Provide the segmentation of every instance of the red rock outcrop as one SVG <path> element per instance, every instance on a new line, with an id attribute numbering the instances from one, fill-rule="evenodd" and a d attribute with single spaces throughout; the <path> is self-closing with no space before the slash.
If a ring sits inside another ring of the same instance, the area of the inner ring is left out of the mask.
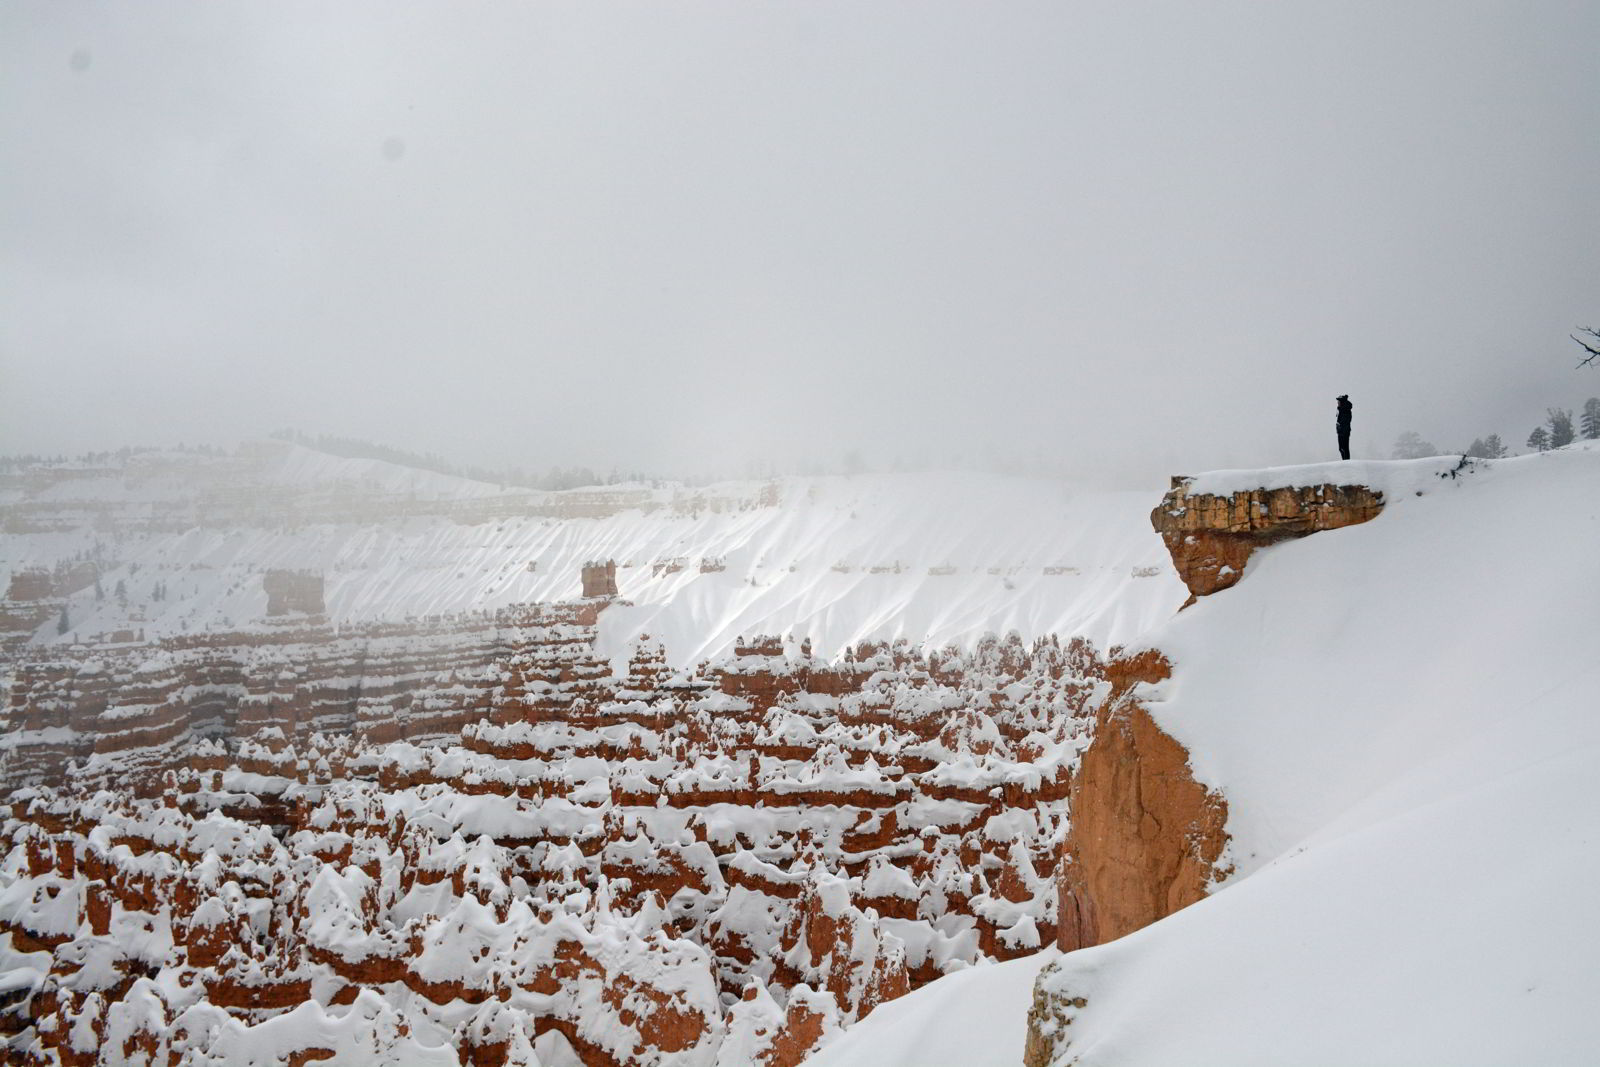
<path id="1" fill-rule="evenodd" d="M 263 577 L 263 586 L 268 598 L 267 616 L 276 617 L 294 614 L 321 616 L 325 613 L 324 594 L 324 580 L 321 574 L 306 571 L 268 570 Z"/>
<path id="2" fill-rule="evenodd" d="M 1094 739 L 1082 756 L 1073 784 L 1070 825 L 1056 884 L 1059 892 L 1057 946 L 1067 952 L 1117 939 L 1199 901 L 1225 870 L 1219 869 L 1226 843 L 1226 799 L 1195 781 L 1185 749 L 1159 726 L 1138 699 L 1139 684 L 1157 684 L 1171 677 L 1171 664 L 1157 651 L 1115 658 L 1105 668 L 1110 690 L 1098 711 Z M 1048 1067 L 1065 1053 L 1075 1012 L 1086 1005 L 1083 998 L 1048 990 L 1042 975 L 1029 1010 L 1023 1067 Z"/>
<path id="3" fill-rule="evenodd" d="M 617 568 L 614 559 L 601 562 L 592 561 L 584 564 L 581 575 L 582 579 L 582 596 L 586 599 L 618 596 L 618 589 L 616 575 Z"/>
<path id="4" fill-rule="evenodd" d="M 1173 666 L 1157 651 L 1114 658 L 1104 671 L 1110 690 L 1097 712 L 1094 738 L 1080 760 L 1070 796 L 1072 816 L 1057 881 L 1059 892 L 1057 943 L 1066 952 L 1119 938 L 1199 901 L 1226 870 L 1220 868 L 1227 840 L 1226 798 L 1195 781 L 1185 748 L 1162 729 L 1139 700 L 1138 685 L 1167 681 Z M 1193 599 L 1235 585 L 1257 547 L 1372 520 L 1383 507 L 1382 494 L 1362 485 L 1325 485 L 1247 490 L 1226 496 L 1189 493 L 1192 479 L 1179 477 L 1151 517 Z M 1024 1059 L 1026 1067 L 1046 1067 L 1066 1054 L 1073 1018 L 1085 1000 L 1049 986 L 1048 967 L 1035 988 Z"/>
<path id="5" fill-rule="evenodd" d="M 1184 748 L 1160 728 L 1130 690 L 1139 683 L 1157 683 L 1171 676 L 1170 664 L 1158 654 L 1149 652 L 1110 663 L 1111 692 L 1098 714 L 1094 739 L 1082 757 L 1072 790 L 1072 816 L 1058 882 L 1060 896 L 1057 944 L 1066 952 L 1121 937 L 1201 899 L 1212 882 L 1225 842 L 1226 802 L 1194 780 Z"/>
<path id="6" fill-rule="evenodd" d="M 1383 506 L 1382 493 L 1360 485 L 1322 485 L 1248 490 L 1225 496 L 1188 493 L 1193 479 L 1181 476 L 1172 479 L 1172 487 L 1151 515 L 1152 525 L 1165 543 L 1177 571 L 1194 598 L 1228 588 L 1241 578 L 1253 550 L 1281 541 L 1365 522 L 1375 518 Z"/>

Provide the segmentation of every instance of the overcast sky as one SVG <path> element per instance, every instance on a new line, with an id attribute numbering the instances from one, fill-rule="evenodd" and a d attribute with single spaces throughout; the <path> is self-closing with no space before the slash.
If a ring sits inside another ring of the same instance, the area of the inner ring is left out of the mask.
<path id="1" fill-rule="evenodd" d="M 1047 459 L 1136 475 L 1328 458 L 1336 393 L 1354 397 L 1357 454 L 1384 455 L 1402 428 L 1454 447 L 1494 430 L 1519 447 L 1545 407 L 1600 394 L 1600 371 L 1575 371 L 1574 325 L 1600 325 L 1600 3 L 1255 3 L 569 3 L 4 2 L 0 25 L 0 451 L 73 451 L 132 443 L 230 442 L 283 427 L 358 436 L 478 463 L 734 471 L 751 458 L 837 457 L 855 448 L 875 463 Z"/>

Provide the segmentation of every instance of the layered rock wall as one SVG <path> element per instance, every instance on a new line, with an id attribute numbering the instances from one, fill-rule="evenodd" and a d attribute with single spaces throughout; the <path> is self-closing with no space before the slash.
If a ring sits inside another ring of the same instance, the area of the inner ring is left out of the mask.
<path id="1" fill-rule="evenodd" d="M 1246 490 L 1228 495 L 1190 494 L 1191 477 L 1174 477 L 1170 491 L 1151 515 L 1152 524 L 1168 549 L 1178 573 L 1194 598 L 1232 587 L 1240 578 L 1255 549 L 1285 540 L 1365 522 L 1375 518 L 1383 506 L 1382 493 L 1361 485 L 1323 485 Z"/>
<path id="2" fill-rule="evenodd" d="M 591 643 L 600 605 L 558 604 L 527 606 L 408 622 L 331 628 L 317 615 L 291 614 L 269 628 L 173 636 L 146 643 L 21 647 L 7 667 L 11 674 L 9 705 L 0 712 L 0 789 L 61 782 L 70 761 L 78 761 L 97 779 L 140 790 L 153 773 L 184 766 L 188 750 L 200 740 L 235 745 L 270 730 L 302 741 L 314 734 L 349 735 L 373 743 L 455 738 L 467 724 L 493 716 L 495 707 L 519 706 L 529 685 L 550 699 L 571 699 L 583 690 L 584 679 L 610 673 L 593 655 Z"/>

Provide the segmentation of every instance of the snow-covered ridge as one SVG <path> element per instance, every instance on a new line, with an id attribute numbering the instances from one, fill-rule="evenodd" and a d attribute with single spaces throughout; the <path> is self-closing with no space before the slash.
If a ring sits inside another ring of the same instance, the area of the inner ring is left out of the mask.
<path id="1" fill-rule="evenodd" d="M 88 556 L 102 560 L 100 599 L 86 586 L 69 599 L 70 632 L 57 636 L 55 617 L 34 635 L 37 641 L 78 640 L 134 625 L 150 636 L 249 625 L 266 612 L 260 572 L 273 567 L 322 573 L 330 622 L 338 623 L 403 618 L 576 598 L 584 561 L 615 559 L 621 596 L 631 604 L 606 613 L 600 646 L 617 656 L 643 631 L 663 637 L 670 661 L 681 666 L 722 653 L 743 633 L 791 633 L 830 655 L 859 640 L 906 637 L 919 642 L 970 642 L 987 631 L 1086 636 L 1103 645 L 1131 641 L 1183 600 L 1159 541 L 1148 530 L 1149 492 L 1082 491 L 1055 481 L 954 474 L 912 474 L 729 483 L 705 488 L 621 486 L 557 493 L 510 490 L 369 460 L 344 460 L 288 445 L 271 445 L 258 456 L 184 464 L 177 459 L 147 461 L 166 472 L 67 479 L 34 493 L 12 488 L 0 541 L 0 575 Z M 142 516 L 141 523 L 100 521 L 106 509 Z"/>
<path id="2" fill-rule="evenodd" d="M 1448 479 L 1454 459 L 1199 475 L 1189 491 L 1219 494 L 1311 484 L 1367 484 L 1391 501 L 1374 521 L 1262 549 L 1239 585 L 1203 599 L 1144 638 L 1174 663 L 1171 679 L 1139 691 L 1153 718 L 1188 749 L 1195 776 L 1227 797 L 1234 877 L 1204 900 L 1120 940 L 1046 960 L 1040 987 L 1070 1022 L 1045 1064 L 1419 1064 L 1592 1063 L 1600 1053 L 1600 1023 L 1590 1008 L 1600 990 L 1592 960 L 1600 949 L 1587 891 L 1600 876 L 1592 829 L 1600 823 L 1593 768 L 1600 755 L 1600 720 L 1593 713 L 1600 622 L 1588 592 L 1600 587 L 1600 449 L 1591 442 L 1544 454 L 1475 464 Z M 926 1049 L 909 1038 L 927 1028 L 945 1038 L 953 1061 L 1015 1065 L 1031 997 L 1017 962 L 963 976 L 963 996 L 952 999 L 936 983 L 864 1021 L 814 1061 L 831 1066 L 923 1063 Z"/>

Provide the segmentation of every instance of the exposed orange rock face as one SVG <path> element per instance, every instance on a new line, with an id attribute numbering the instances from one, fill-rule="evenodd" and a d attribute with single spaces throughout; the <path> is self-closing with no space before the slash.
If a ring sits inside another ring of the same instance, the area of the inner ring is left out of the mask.
<path id="1" fill-rule="evenodd" d="M 1140 682 L 1156 683 L 1170 676 L 1170 664 L 1156 653 L 1146 653 L 1111 663 L 1106 673 L 1114 688 L 1099 713 L 1095 738 L 1084 754 L 1073 788 L 1066 854 L 1058 880 L 1059 899 L 1058 946 L 1068 951 L 1121 937 L 1203 898 L 1225 843 L 1226 801 L 1194 780 L 1184 748 L 1161 729 L 1130 692 Z"/>
<path id="2" fill-rule="evenodd" d="M 801 987 L 790 1000 L 782 1029 L 761 1060 L 761 1067 L 798 1067 L 832 1032 L 836 1032 L 838 1025 L 829 1003 L 816 995 L 807 987 Z"/>
<path id="3" fill-rule="evenodd" d="M 1150 519 L 1166 545 L 1179 575 L 1195 598 L 1235 585 L 1255 548 L 1317 532 L 1358 524 L 1375 518 L 1383 506 L 1382 493 L 1361 485 L 1323 485 L 1250 490 L 1226 496 L 1189 493 L 1190 478 L 1178 476 Z"/>
<path id="4" fill-rule="evenodd" d="M 1171 677 L 1171 664 L 1157 652 L 1115 658 L 1104 670 L 1111 689 L 1097 713 L 1094 738 L 1082 757 L 1071 790 L 1071 819 L 1058 880 L 1057 945 L 1067 952 L 1119 938 L 1200 900 L 1217 877 L 1226 840 L 1226 799 L 1195 781 L 1185 748 L 1161 729 L 1137 697 L 1139 683 L 1156 684 Z M 1324 485 L 1251 490 L 1230 495 L 1190 494 L 1191 478 L 1178 477 L 1151 517 L 1193 599 L 1235 585 L 1256 547 L 1369 521 L 1383 509 L 1382 494 L 1362 485 Z M 1086 1000 L 1048 989 L 1048 967 L 1035 989 L 1024 1059 L 1025 1067 L 1046 1067 L 1066 1055 L 1073 1016 Z"/>
<path id="5" fill-rule="evenodd" d="M 1171 664 L 1157 651 L 1114 659 L 1105 670 L 1110 692 L 1098 712 L 1095 738 L 1083 754 L 1071 793 L 1072 816 L 1058 879 L 1057 945 L 1066 952 L 1114 940 L 1199 901 L 1219 874 L 1218 864 L 1227 841 L 1225 799 L 1194 780 L 1185 748 L 1161 729 L 1137 698 L 1136 685 L 1159 683 L 1171 676 Z M 1023 1067 L 1048 1067 L 1066 1051 L 1074 1013 L 1085 1006 L 1084 999 L 1045 991 L 1042 977 L 1029 1012 Z"/>
<path id="6" fill-rule="evenodd" d="M 605 597 L 614 597 L 618 595 L 618 588 L 616 578 L 616 564 L 613 559 L 602 562 L 587 562 L 582 569 L 582 596 L 586 599 Z"/>

